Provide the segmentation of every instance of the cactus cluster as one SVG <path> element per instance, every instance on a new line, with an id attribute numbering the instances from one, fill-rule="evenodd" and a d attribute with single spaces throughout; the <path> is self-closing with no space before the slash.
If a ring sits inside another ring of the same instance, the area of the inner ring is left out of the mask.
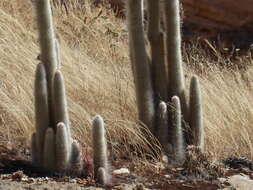
<path id="1" fill-rule="evenodd" d="M 142 0 L 127 0 L 127 14 L 129 34 L 129 38 L 130 56 L 135 85 L 139 119 L 142 122 L 143 126 L 148 128 L 158 139 L 165 152 L 171 160 L 180 163 L 184 162 L 186 146 L 191 145 L 195 145 L 200 147 L 202 151 L 204 146 L 202 112 L 200 89 L 197 76 L 192 77 L 191 82 L 189 106 L 185 93 L 185 89 L 181 49 L 180 20 L 180 7 L 179 0 L 169 0 L 165 1 L 161 0 L 146 0 L 147 6 L 147 17 L 148 19 L 147 36 L 150 52 L 148 52 L 145 42 L 145 38 L 146 34 L 143 27 L 142 6 Z M 162 22 L 165 26 L 160 26 Z"/>
<path id="2" fill-rule="evenodd" d="M 31 139 L 32 159 L 33 164 L 39 167 L 44 171 L 52 173 L 57 173 L 63 175 L 80 176 L 85 175 L 85 171 L 83 158 L 82 149 L 79 143 L 71 137 L 69 116 L 63 76 L 60 70 L 60 52 L 59 44 L 54 35 L 51 9 L 50 4 L 50 0 L 36 0 L 36 6 L 37 20 L 39 32 L 40 46 L 41 53 L 40 58 L 41 63 L 37 64 L 35 79 L 35 88 L 34 92 L 35 98 L 35 110 L 36 130 L 33 134 Z M 107 149 L 104 125 L 102 117 L 96 116 L 93 122 L 92 132 L 93 130 L 94 166 L 94 171 L 96 179 L 103 184 L 109 183 L 109 173 L 107 157 Z"/>

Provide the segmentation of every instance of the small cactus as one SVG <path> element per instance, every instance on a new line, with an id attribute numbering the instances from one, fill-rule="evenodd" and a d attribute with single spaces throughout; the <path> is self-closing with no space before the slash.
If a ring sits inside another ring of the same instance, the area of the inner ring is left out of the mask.
<path id="1" fill-rule="evenodd" d="M 82 153 L 81 147 L 79 143 L 75 140 L 73 140 L 72 145 L 72 149 L 70 161 L 72 168 L 71 166 L 71 170 L 70 173 L 75 176 L 80 176 L 82 173 L 83 168 Z"/>
<path id="2" fill-rule="evenodd" d="M 172 103 L 172 143 L 174 158 L 174 159 L 177 163 L 181 163 L 183 162 L 185 158 L 185 154 L 184 141 L 182 127 L 182 119 L 181 121 L 182 116 L 181 111 L 180 100 L 177 96 L 173 96 L 171 101 Z"/>
<path id="3" fill-rule="evenodd" d="M 63 76 L 60 70 L 58 70 L 55 72 L 54 79 L 54 103 L 55 119 L 55 123 L 58 124 L 59 122 L 63 122 L 65 125 L 68 136 L 70 137 L 70 129 L 69 125 L 70 125 L 68 113 L 67 107 L 67 103 L 65 89 Z"/>
<path id="4" fill-rule="evenodd" d="M 105 168 L 101 167 L 99 168 L 98 169 L 97 174 L 97 178 L 98 182 L 102 185 L 106 185 L 107 181 L 107 176 Z"/>
<path id="5" fill-rule="evenodd" d="M 101 116 L 97 115 L 93 120 L 92 127 L 93 153 L 94 173 L 95 178 L 99 181 L 100 181 L 99 175 L 99 168 L 103 168 L 105 175 L 103 174 L 103 178 L 109 179 L 108 176 L 108 169 L 109 171 L 108 165 L 107 150 L 107 146 L 105 134 L 104 122 Z M 108 180 L 104 180 L 102 181 L 106 181 Z"/>
<path id="6" fill-rule="evenodd" d="M 158 118 L 157 124 L 157 128 L 156 133 L 157 131 L 156 137 L 157 135 L 158 139 L 165 151 L 166 152 L 168 153 L 167 147 L 169 134 L 168 123 L 168 113 L 167 106 L 165 102 L 161 101 L 158 108 L 158 114 L 157 118 Z M 166 126 L 168 127 L 165 127 Z"/>
<path id="7" fill-rule="evenodd" d="M 46 171 L 53 172 L 55 169 L 56 158 L 55 147 L 55 136 L 54 132 L 52 128 L 48 128 L 46 131 L 44 142 L 43 160 L 43 167 Z"/>
<path id="8" fill-rule="evenodd" d="M 192 136 L 191 140 L 193 141 L 190 143 L 196 146 L 199 146 L 201 151 L 203 152 L 204 148 L 204 136 L 203 123 L 203 119 L 201 95 L 199 84 L 199 81 L 196 75 L 191 78 L 190 91 L 190 99 L 189 108 L 190 112 L 189 119 L 189 124 L 192 132 Z"/>
<path id="9" fill-rule="evenodd" d="M 56 156 L 56 171 L 60 173 L 65 173 L 67 170 L 69 166 L 70 152 L 71 154 L 70 147 L 69 138 L 66 126 L 63 122 L 57 124 L 56 139 L 56 148 L 55 152 Z"/>

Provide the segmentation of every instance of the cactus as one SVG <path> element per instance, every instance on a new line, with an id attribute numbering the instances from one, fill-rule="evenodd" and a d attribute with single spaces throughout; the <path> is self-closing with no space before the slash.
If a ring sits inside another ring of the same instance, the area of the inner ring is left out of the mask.
<path id="1" fill-rule="evenodd" d="M 46 131 L 44 143 L 43 160 L 43 167 L 46 171 L 53 172 L 55 169 L 55 162 L 56 158 L 55 149 L 55 136 L 54 132 L 52 128 L 48 128 Z"/>
<path id="2" fill-rule="evenodd" d="M 182 122 L 181 120 L 182 116 L 181 109 L 180 100 L 177 96 L 173 96 L 171 100 L 172 106 L 172 112 L 171 110 L 172 116 L 172 145 L 173 149 L 174 159 L 177 163 L 181 163 L 183 162 L 185 158 L 184 141 L 182 129 Z"/>
<path id="3" fill-rule="evenodd" d="M 61 68 L 61 64 L 60 49 L 60 45 L 58 40 L 56 38 L 55 41 L 55 49 L 57 57 L 57 70 L 60 70 Z"/>
<path id="4" fill-rule="evenodd" d="M 160 16 L 161 18 L 160 11 L 161 9 L 159 5 L 160 1 L 148 0 L 147 9 L 148 7 L 148 31 L 147 31 L 151 49 L 151 66 L 153 73 L 152 72 L 153 78 L 154 90 L 156 98 L 160 99 L 164 101 L 168 101 L 168 90 L 169 89 L 165 88 L 164 83 L 167 84 L 167 70 L 164 58 L 164 43 L 163 38 L 164 36 L 160 28 Z"/>
<path id="5" fill-rule="evenodd" d="M 92 127 L 92 131 L 93 137 L 92 135 L 93 145 L 93 157 L 94 171 L 94 175 L 96 179 L 100 182 L 101 182 L 101 177 L 103 178 L 102 182 L 108 183 L 109 175 L 108 170 L 110 169 L 108 168 L 107 149 L 107 145 L 106 141 L 104 124 L 103 120 L 101 116 L 97 115 L 93 120 Z M 100 172 L 99 172 L 99 168 L 103 168 L 103 171 L 104 169 L 102 176 Z"/>
<path id="6" fill-rule="evenodd" d="M 35 107 L 36 131 L 32 136 L 31 142 L 32 156 L 32 163 L 45 171 L 52 173 L 56 172 L 61 175 L 81 176 L 85 174 L 83 163 L 82 151 L 81 147 L 77 141 L 71 138 L 69 117 L 68 112 L 67 101 L 63 76 L 60 70 L 60 49 L 58 40 L 55 39 L 54 34 L 52 18 L 50 4 L 49 0 L 38 0 L 35 2 L 36 6 L 37 17 L 39 32 L 41 55 L 41 62 L 37 66 L 35 80 Z M 104 184 L 109 181 L 108 166 L 105 134 L 104 133 L 104 126 L 102 118 L 100 116 L 95 118 L 94 125 L 94 162 L 97 166 L 95 172 L 98 181 Z"/>
<path id="7" fill-rule="evenodd" d="M 82 152 L 80 144 L 75 140 L 73 140 L 72 145 L 72 149 L 70 161 L 72 168 L 71 166 L 71 170 L 70 172 L 72 175 L 79 176 L 82 174 L 83 165 L 82 158 Z"/>
<path id="8" fill-rule="evenodd" d="M 37 20 L 39 32 L 41 55 L 41 61 L 43 62 L 37 65 L 35 80 L 35 89 L 34 93 L 35 97 L 35 109 L 36 129 L 36 133 L 33 134 L 31 143 L 32 149 L 32 161 L 35 165 L 44 170 L 52 173 L 57 172 L 61 174 L 65 174 L 74 175 L 83 173 L 81 153 L 81 148 L 71 144 L 73 140 L 72 140 L 70 132 L 70 126 L 67 108 L 67 102 L 65 92 L 64 82 L 62 74 L 59 70 L 55 71 L 57 66 L 60 70 L 59 63 L 60 65 L 59 45 L 57 40 L 55 39 L 54 34 L 52 18 L 50 4 L 49 0 L 37 0 L 36 3 Z M 78 164 L 81 168 L 73 170 Z"/>
<path id="9" fill-rule="evenodd" d="M 157 118 L 158 118 L 157 124 L 157 128 L 156 132 L 157 132 L 156 136 L 157 136 L 160 143 L 164 149 L 164 151 L 168 153 L 169 150 L 167 150 L 168 146 L 167 143 L 169 135 L 168 122 L 168 113 L 167 106 L 165 102 L 161 101 L 158 108 L 158 114 Z M 166 126 L 168 127 L 165 127 Z"/>
<path id="10" fill-rule="evenodd" d="M 187 109 L 184 82 L 184 78 L 182 62 L 181 44 L 180 25 L 180 14 L 179 12 L 180 8 L 179 4 L 179 0 L 172 0 L 168 1 L 164 1 L 164 12 L 165 34 L 165 42 L 166 52 L 167 56 L 166 56 L 168 67 L 168 78 L 169 98 L 170 98 L 176 95 L 180 98 L 180 101 L 182 105 L 182 110 L 184 114 L 184 119 L 188 118 L 187 117 Z"/>
<path id="11" fill-rule="evenodd" d="M 105 185 L 106 185 L 107 181 L 106 172 L 105 168 L 101 167 L 99 167 L 97 173 L 97 179 L 100 184 Z"/>
<path id="12" fill-rule="evenodd" d="M 130 60 L 132 64 L 132 69 L 136 90 L 137 105 L 139 116 L 139 120 L 144 123 L 153 135 L 156 136 L 169 158 L 173 157 L 172 159 L 181 163 L 184 159 L 186 146 L 193 144 L 197 144 L 203 147 L 203 138 L 202 125 L 201 107 L 200 99 L 196 100 L 198 95 L 191 92 L 192 99 L 190 104 L 196 104 L 188 107 L 185 92 L 185 84 L 184 79 L 181 46 L 179 0 L 170 0 L 166 1 L 160 0 L 147 0 L 148 20 L 148 29 L 147 34 L 151 52 L 148 53 L 144 43 L 145 35 L 143 31 L 141 12 L 141 1 L 131 0 L 127 0 L 127 14 L 129 34 Z M 174 106 L 176 110 L 166 108 L 166 104 L 161 102 L 165 102 Z M 189 124 L 195 130 L 187 130 Z M 164 27 L 163 29 L 160 23 L 163 18 Z M 193 119 L 189 119 L 189 115 Z"/>
<path id="13" fill-rule="evenodd" d="M 36 0 L 35 4 L 37 16 L 37 23 L 39 31 L 39 38 L 41 54 L 41 60 L 45 67 L 47 75 L 47 85 L 48 91 L 49 97 L 48 95 L 49 109 L 50 107 L 49 112 L 52 112 L 48 115 L 50 116 L 49 120 L 50 125 L 53 126 L 53 118 L 54 120 L 53 111 L 53 99 L 52 101 L 53 95 L 53 88 L 52 90 L 53 82 L 53 77 L 57 67 L 57 59 L 55 43 L 55 38 L 53 26 L 52 15 L 50 4 L 50 0 Z"/>
<path id="14" fill-rule="evenodd" d="M 35 83 L 35 92 L 34 90 L 35 98 L 35 110 L 36 130 L 36 144 L 37 160 L 38 158 L 37 163 L 40 164 L 42 163 L 42 157 L 43 147 L 44 137 L 47 127 L 49 124 L 48 102 L 48 96 L 47 85 L 46 72 L 43 64 L 39 63 L 36 70 Z"/>
<path id="15" fill-rule="evenodd" d="M 154 132 L 154 122 L 155 118 L 154 101 L 154 95 L 152 87 L 151 74 L 149 60 L 145 49 L 144 34 L 142 22 L 141 1 L 132 0 L 128 0 L 127 7 L 128 12 L 127 13 L 129 31 L 130 55 L 134 77 L 135 82 L 136 94 L 138 109 L 140 121 L 142 121 L 145 126 L 147 126 L 150 131 Z"/>
<path id="16" fill-rule="evenodd" d="M 189 120 L 189 124 L 192 132 L 192 136 L 191 140 L 193 141 L 190 143 L 196 146 L 199 146 L 201 151 L 203 152 L 204 148 L 204 140 L 203 121 L 203 117 L 201 101 L 201 94 L 199 85 L 199 81 L 196 75 L 191 78 L 190 91 L 190 101 L 189 106 L 191 113 L 190 111 Z"/>
<path id="17" fill-rule="evenodd" d="M 71 147 L 69 143 L 69 138 L 66 126 L 63 122 L 57 124 L 56 139 L 56 148 L 55 152 L 56 156 L 56 171 L 60 173 L 65 173 L 67 170 L 69 166 L 70 153 L 70 149 Z"/>
<path id="18" fill-rule="evenodd" d="M 59 122 L 63 122 L 65 125 L 68 136 L 69 138 L 70 136 L 70 129 L 69 124 L 70 126 L 68 112 L 67 107 L 67 103 L 65 91 L 64 81 L 63 76 L 60 71 L 61 70 L 57 70 L 55 73 L 54 78 L 54 99 L 55 122 L 55 124 L 58 124 Z"/>
<path id="19" fill-rule="evenodd" d="M 36 146 L 36 133 L 33 133 L 31 139 L 31 150 L 32 156 L 31 154 L 32 158 L 32 162 L 38 164 L 38 158 L 36 152 L 37 147 Z"/>

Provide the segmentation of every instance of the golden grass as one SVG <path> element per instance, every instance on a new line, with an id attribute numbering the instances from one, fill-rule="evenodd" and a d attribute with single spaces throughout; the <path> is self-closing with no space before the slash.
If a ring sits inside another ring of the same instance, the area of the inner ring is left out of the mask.
<path id="1" fill-rule="evenodd" d="M 72 129 L 76 138 L 89 144 L 91 139 L 90 126 L 92 117 L 96 114 L 100 114 L 104 118 L 108 130 L 108 134 L 113 154 L 134 156 L 136 154 L 132 150 L 142 149 L 143 153 L 148 149 L 137 125 L 137 116 L 133 79 L 128 55 L 127 34 L 125 23 L 113 17 L 111 13 L 104 9 L 90 9 L 87 5 L 82 9 L 76 9 L 67 16 L 58 9 L 54 9 L 54 19 L 57 35 L 60 40 L 62 61 L 62 70 L 65 78 Z M 20 142 L 28 144 L 31 134 L 34 130 L 33 86 L 35 67 L 38 62 L 36 58 L 39 52 L 36 27 L 31 3 L 15 0 L 1 0 L 0 5 L 0 128 L 0 141 L 13 143 Z M 253 78 L 251 65 L 246 71 L 223 69 L 212 65 L 210 59 L 200 52 L 197 47 L 185 50 L 185 59 L 187 63 L 187 79 L 194 73 L 199 74 L 203 92 L 206 141 L 206 150 L 213 152 L 214 158 L 219 159 L 231 155 L 244 156 L 253 159 L 252 143 L 253 139 L 253 94 L 250 82 Z"/>

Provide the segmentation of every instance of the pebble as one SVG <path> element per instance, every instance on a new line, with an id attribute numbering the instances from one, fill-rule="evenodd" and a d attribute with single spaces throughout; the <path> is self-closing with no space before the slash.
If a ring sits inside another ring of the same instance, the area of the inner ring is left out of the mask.
<path id="1" fill-rule="evenodd" d="M 119 168 L 121 169 L 117 169 L 112 172 L 113 175 L 119 175 L 126 174 L 130 174 L 130 173 L 129 169 L 125 168 Z"/>

